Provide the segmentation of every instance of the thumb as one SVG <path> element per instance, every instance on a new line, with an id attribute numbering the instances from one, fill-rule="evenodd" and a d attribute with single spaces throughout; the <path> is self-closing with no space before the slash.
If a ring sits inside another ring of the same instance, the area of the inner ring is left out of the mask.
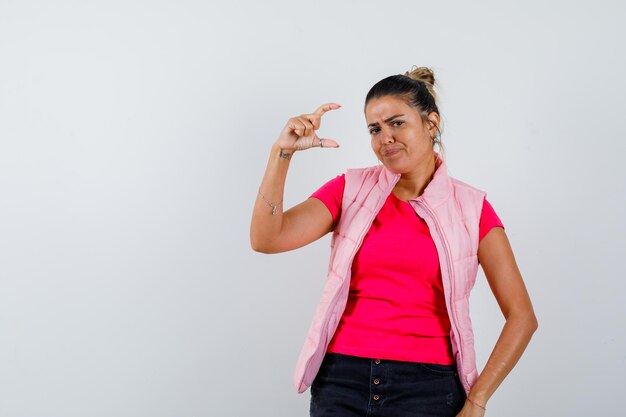
<path id="1" fill-rule="evenodd" d="M 326 138 L 317 138 L 316 142 L 316 146 L 317 146 L 325 148 L 338 148 L 340 145 L 335 140 Z"/>

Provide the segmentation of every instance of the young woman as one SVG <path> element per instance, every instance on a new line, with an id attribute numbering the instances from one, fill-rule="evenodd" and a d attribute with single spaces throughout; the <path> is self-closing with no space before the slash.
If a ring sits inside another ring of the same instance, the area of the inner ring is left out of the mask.
<path id="1" fill-rule="evenodd" d="M 311 386 L 310 416 L 379 416 L 402 417 L 438 416 L 483 417 L 489 398 L 518 361 L 538 325 L 533 308 L 501 221 L 485 197 L 486 193 L 448 175 L 445 162 L 434 146 L 442 147 L 440 136 L 440 115 L 436 102 L 434 73 L 423 66 L 403 74 L 388 77 L 373 85 L 365 99 L 365 117 L 371 138 L 371 146 L 381 165 L 351 170 L 327 182 L 307 200 L 283 212 L 282 203 L 287 170 L 294 154 L 313 147 L 338 148 L 336 141 L 316 136 L 324 113 L 341 107 L 334 103 L 324 104 L 312 113 L 290 118 L 274 143 L 254 208 L 251 226 L 251 247 L 258 252 L 276 253 L 299 248 L 332 231 L 330 266 L 326 285 L 297 364 L 294 382 L 299 393 Z M 476 370 L 468 297 L 480 264 L 507 322 L 482 372 Z"/>

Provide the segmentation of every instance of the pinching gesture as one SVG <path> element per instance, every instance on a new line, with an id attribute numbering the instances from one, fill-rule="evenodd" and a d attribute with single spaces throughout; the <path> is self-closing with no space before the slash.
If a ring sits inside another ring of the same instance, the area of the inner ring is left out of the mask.
<path id="1" fill-rule="evenodd" d="M 319 138 L 316 133 L 320 126 L 322 117 L 327 111 L 339 109 L 341 105 L 334 103 L 328 103 L 318 107 L 312 114 L 303 114 L 289 119 L 280 134 L 276 142 L 282 151 L 287 152 L 294 152 L 298 150 L 304 150 L 314 147 L 336 148 L 340 145 L 335 141 L 331 139 Z"/>

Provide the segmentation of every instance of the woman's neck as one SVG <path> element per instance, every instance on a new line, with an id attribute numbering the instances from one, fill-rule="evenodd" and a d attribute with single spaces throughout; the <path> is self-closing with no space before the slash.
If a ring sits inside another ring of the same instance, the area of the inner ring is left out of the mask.
<path id="1" fill-rule="evenodd" d="M 428 163 L 420 165 L 417 169 L 409 173 L 403 173 L 393 189 L 395 196 L 404 201 L 408 201 L 421 195 L 432 179 L 436 170 L 435 155 L 430 159 Z"/>

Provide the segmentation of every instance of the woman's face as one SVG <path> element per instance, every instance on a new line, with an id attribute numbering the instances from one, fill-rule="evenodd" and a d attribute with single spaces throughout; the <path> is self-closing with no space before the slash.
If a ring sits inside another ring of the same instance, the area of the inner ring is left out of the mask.
<path id="1" fill-rule="evenodd" d="M 422 121 L 419 113 L 403 99 L 395 96 L 386 96 L 370 100 L 365 108 L 365 116 L 371 138 L 371 146 L 378 159 L 390 170 L 397 173 L 410 173 L 431 162 L 434 158 L 433 141 L 436 131 L 436 127 L 430 127 Z M 438 125 L 439 117 L 436 112 L 431 112 L 428 117 L 432 121 Z"/>

